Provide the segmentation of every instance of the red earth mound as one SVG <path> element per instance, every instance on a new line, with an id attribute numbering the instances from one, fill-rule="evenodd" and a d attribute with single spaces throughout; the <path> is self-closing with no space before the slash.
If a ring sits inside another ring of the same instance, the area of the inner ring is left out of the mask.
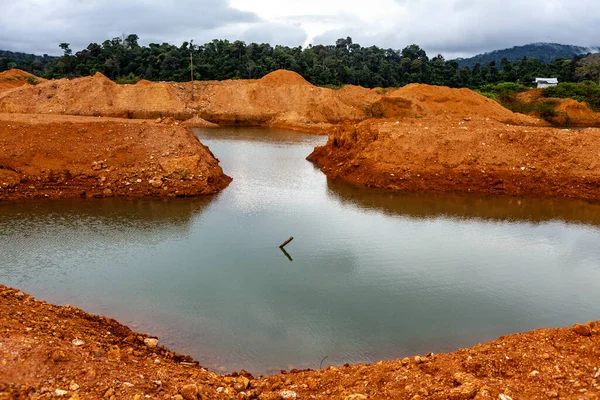
<path id="1" fill-rule="evenodd" d="M 492 194 L 571 197 L 596 200 L 600 199 L 600 129 L 566 130 L 551 128 L 510 126 L 485 118 L 459 119 L 422 118 L 405 120 L 401 122 L 374 120 L 366 121 L 358 125 L 339 128 L 330 134 L 327 144 L 318 148 L 309 156 L 309 160 L 315 161 L 328 176 L 363 185 L 401 191 L 416 191 L 423 190 L 488 193 Z"/>
<path id="2" fill-rule="evenodd" d="M 30 84 L 45 81 L 45 80 L 37 77 L 27 72 L 17 69 L 11 69 L 11 70 L 0 72 L 0 93 L 9 90 Z"/>
<path id="3" fill-rule="evenodd" d="M 135 85 L 118 85 L 99 73 L 91 77 L 46 82 L 34 87 L 26 87 L 0 95 L 0 112 L 112 116 L 135 118 L 152 118 L 169 116 L 179 119 L 188 119 L 195 115 L 214 123 L 230 125 L 262 125 L 284 127 L 308 131 L 322 132 L 333 124 L 346 123 L 355 123 L 371 118 L 417 118 L 434 115 L 438 116 L 465 117 L 479 116 L 506 123 L 524 125 L 541 125 L 546 123 L 541 120 L 513 113 L 494 102 L 467 89 L 455 89 L 424 85 L 410 85 L 400 89 L 384 90 L 372 90 L 350 85 L 338 90 L 334 90 L 313 86 L 295 72 L 280 70 L 271 73 L 258 80 L 244 80 L 196 82 L 194 88 L 194 100 L 191 99 L 191 83 L 140 82 Z"/>
<path id="4" fill-rule="evenodd" d="M 67 117 L 18 115 L 0 115 L 0 180 L 0 200 L 17 200 L 29 198 L 84 197 L 95 197 L 190 196 L 217 193 L 231 181 L 223 172 L 211 152 L 188 130 L 180 126 L 149 123 L 137 123 L 80 117 Z"/>

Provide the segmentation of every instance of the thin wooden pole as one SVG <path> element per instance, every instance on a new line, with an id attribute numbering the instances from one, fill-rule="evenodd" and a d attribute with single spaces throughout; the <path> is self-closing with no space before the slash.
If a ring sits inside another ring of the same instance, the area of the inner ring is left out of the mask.
<path id="1" fill-rule="evenodd" d="M 295 238 L 291 237 L 288 239 L 283 243 L 279 246 L 279 247 L 283 249 L 283 248 Z"/>
<path id="2" fill-rule="evenodd" d="M 193 102 L 194 100 L 194 81 L 193 62 L 193 40 L 191 40 L 190 43 L 190 61 L 191 81 L 191 98 Z"/>

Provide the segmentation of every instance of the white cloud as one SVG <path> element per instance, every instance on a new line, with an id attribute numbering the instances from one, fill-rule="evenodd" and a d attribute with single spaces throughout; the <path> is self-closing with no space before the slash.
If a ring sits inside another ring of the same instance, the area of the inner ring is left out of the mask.
<path id="1" fill-rule="evenodd" d="M 150 0 L 23 0 L 5 4 L 0 15 L 0 49 L 57 54 L 59 42 L 70 42 L 73 50 L 79 50 L 91 42 L 100 42 L 125 33 L 138 33 L 141 43 L 166 42 L 177 44 L 192 38 L 199 44 L 216 38 L 223 39 L 263 42 L 293 46 L 311 43 L 333 44 L 337 38 L 351 36 L 356 43 L 399 49 L 413 43 L 419 44 L 432 56 L 440 52 L 449 58 L 539 41 L 584 45 L 598 45 L 600 10 L 596 0 L 580 0 L 576 3 L 559 0 L 387 0 L 302 0 L 229 0 L 180 0 L 169 2 Z"/>

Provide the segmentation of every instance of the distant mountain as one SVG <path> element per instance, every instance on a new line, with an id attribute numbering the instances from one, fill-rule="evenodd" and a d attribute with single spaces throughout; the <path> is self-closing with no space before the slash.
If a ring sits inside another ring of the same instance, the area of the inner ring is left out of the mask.
<path id="1" fill-rule="evenodd" d="M 522 46 L 516 46 L 508 49 L 496 50 L 482 54 L 469 58 L 462 58 L 456 59 L 460 67 L 466 66 L 471 68 L 477 63 L 482 65 L 486 65 L 493 61 L 500 62 L 503 58 L 507 58 L 511 62 L 518 61 L 524 57 L 531 58 L 535 58 L 546 64 L 551 63 L 558 58 L 572 58 L 578 55 L 583 55 L 600 52 L 600 47 L 586 47 L 553 43 L 534 43 Z"/>

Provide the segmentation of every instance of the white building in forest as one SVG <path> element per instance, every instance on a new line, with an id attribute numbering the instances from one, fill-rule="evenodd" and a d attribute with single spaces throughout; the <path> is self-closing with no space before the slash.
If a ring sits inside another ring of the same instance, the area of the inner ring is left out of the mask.
<path id="1" fill-rule="evenodd" d="M 537 88 L 543 89 L 548 87 L 555 86 L 558 84 L 558 78 L 535 78 L 535 83 L 537 84 Z"/>

